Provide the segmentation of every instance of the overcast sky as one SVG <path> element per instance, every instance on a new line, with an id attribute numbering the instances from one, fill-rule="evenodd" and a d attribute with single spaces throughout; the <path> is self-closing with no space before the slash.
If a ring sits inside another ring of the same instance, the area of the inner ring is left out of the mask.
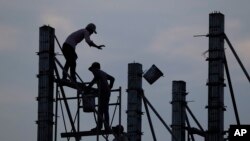
<path id="1" fill-rule="evenodd" d="M 114 76 L 116 80 L 114 87 L 122 86 L 123 96 L 123 104 L 122 111 L 124 123 L 126 128 L 126 112 L 127 67 L 128 63 L 137 62 L 142 64 L 144 72 L 154 63 L 165 75 L 151 86 L 144 79 L 143 86 L 146 96 L 164 119 L 168 125 L 171 125 L 171 118 L 172 80 L 184 80 L 187 84 L 187 96 L 188 104 L 204 128 L 207 129 L 207 111 L 205 107 L 207 103 L 207 88 L 206 84 L 207 78 L 208 63 L 202 54 L 208 49 L 208 37 L 194 38 L 194 34 L 208 34 L 208 16 L 210 12 L 219 11 L 225 15 L 225 31 L 249 73 L 250 69 L 249 55 L 250 47 L 250 35 L 249 0 L 208 0 L 135 0 L 78 0 L 70 1 L 64 0 L 44 1 L 24 0 L 1 0 L 0 5 L 0 117 L 0 141 L 28 141 L 37 140 L 37 126 L 35 122 L 37 118 L 37 112 L 38 80 L 36 76 L 38 72 L 38 58 L 37 53 L 39 45 L 39 27 L 46 25 L 53 26 L 61 45 L 69 33 L 84 27 L 91 22 L 96 24 L 98 34 L 91 37 L 98 44 L 105 44 L 106 48 L 100 50 L 89 48 L 85 42 L 80 43 L 76 50 L 78 54 L 77 71 L 84 81 L 90 81 L 93 76 L 87 69 L 93 61 L 99 61 L 105 71 Z M 227 45 L 225 44 L 226 51 L 232 79 L 238 108 L 242 124 L 250 124 L 249 104 L 250 94 L 249 83 Z M 225 130 L 229 129 L 229 124 L 236 124 L 228 87 L 225 87 L 225 104 L 227 111 L 225 111 Z M 152 116 L 158 140 L 171 140 L 170 135 L 156 117 Z M 88 130 L 94 127 L 92 114 L 81 113 L 83 121 L 83 130 Z M 143 114 L 143 141 L 151 141 L 152 139 L 146 117 Z M 64 132 L 63 128 L 59 128 L 59 133 Z M 58 56 L 64 64 L 63 56 Z M 93 141 L 97 138 L 93 137 L 87 139 Z M 63 124 L 60 115 L 59 124 Z M 56 45 L 56 52 L 61 52 Z M 75 91 L 70 95 L 76 95 Z M 202 140 L 199 136 L 195 138 Z M 111 99 L 116 100 L 116 96 Z M 192 121 L 192 126 L 196 125 Z M 67 140 L 59 138 L 58 140 Z"/>

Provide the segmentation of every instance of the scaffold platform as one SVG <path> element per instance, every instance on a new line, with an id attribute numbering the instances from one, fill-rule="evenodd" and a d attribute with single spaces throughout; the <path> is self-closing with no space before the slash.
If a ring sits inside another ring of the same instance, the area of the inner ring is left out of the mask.
<path id="1" fill-rule="evenodd" d="M 88 136 L 101 135 L 105 135 L 112 134 L 112 131 L 102 130 L 98 131 L 84 131 L 73 133 L 74 132 L 65 133 L 61 133 L 61 137 L 63 138 L 70 137 Z"/>
<path id="2" fill-rule="evenodd" d="M 76 82 L 72 82 L 69 80 L 59 79 L 55 79 L 55 82 L 63 86 L 66 86 L 74 89 L 78 89 L 81 88 L 79 89 L 84 90 L 86 86 L 86 84 L 89 84 L 87 83 Z"/>

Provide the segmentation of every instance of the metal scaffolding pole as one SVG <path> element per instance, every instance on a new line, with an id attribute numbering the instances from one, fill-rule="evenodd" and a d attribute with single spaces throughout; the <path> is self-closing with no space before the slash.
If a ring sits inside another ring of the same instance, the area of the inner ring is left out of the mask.
<path id="1" fill-rule="evenodd" d="M 243 64 L 238 56 L 231 43 L 225 33 L 224 36 L 224 37 L 229 46 L 235 57 L 243 71 L 247 78 L 250 83 L 250 78 L 248 73 L 245 68 Z"/>
<path id="2" fill-rule="evenodd" d="M 235 114 L 237 125 L 240 125 L 240 120 L 238 112 L 236 103 L 234 93 L 232 84 L 229 70 L 227 61 L 226 56 L 227 55 L 224 55 L 225 59 L 224 61 L 226 73 L 229 87 L 230 92 L 233 106 Z"/>
<path id="3" fill-rule="evenodd" d="M 147 116 L 150 127 L 150 128 L 152 135 L 154 141 L 157 141 L 155 133 L 153 126 L 153 125 L 149 111 L 148 106 L 145 100 L 145 98 L 143 98 L 143 101 Z"/>

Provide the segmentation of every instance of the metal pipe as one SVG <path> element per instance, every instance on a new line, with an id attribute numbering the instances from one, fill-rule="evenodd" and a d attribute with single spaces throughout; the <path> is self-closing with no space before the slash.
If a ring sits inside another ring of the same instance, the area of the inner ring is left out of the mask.
<path id="1" fill-rule="evenodd" d="M 204 130 L 194 115 L 188 106 L 189 105 L 186 105 L 186 109 L 187 109 L 191 116 L 194 120 L 197 125 L 200 129 L 201 130 L 204 132 Z"/>
<path id="2" fill-rule="evenodd" d="M 81 103 L 80 97 L 80 93 L 81 92 L 77 91 L 77 114 L 76 112 L 77 116 L 77 132 L 81 131 L 80 130 L 80 111 L 79 113 L 80 109 L 80 101 Z"/>
<path id="3" fill-rule="evenodd" d="M 240 121 L 239 117 L 236 103 L 234 95 L 233 86 L 232 86 L 230 74 L 227 61 L 225 52 L 224 54 L 224 62 L 226 73 L 228 79 L 226 80 L 228 80 L 229 88 L 232 100 L 234 111 L 237 123 L 237 125 L 240 125 Z"/>
<path id="4" fill-rule="evenodd" d="M 188 126 L 188 128 L 191 128 L 190 123 L 188 117 L 186 113 L 186 110 L 185 112 L 185 116 L 186 122 Z M 192 140 L 193 141 L 195 141 L 193 134 L 190 134 L 189 133 L 188 131 L 188 141 L 189 139 L 190 141 L 189 136 L 190 135 Z"/>
<path id="5" fill-rule="evenodd" d="M 120 86 L 119 88 L 119 125 L 121 125 L 121 119 L 122 121 L 121 116 L 121 111 L 122 101 L 121 88 Z"/>
<path id="6" fill-rule="evenodd" d="M 165 127 L 174 138 L 176 141 L 179 141 L 177 139 L 171 130 L 162 118 L 152 105 L 147 99 L 145 96 L 141 96 L 144 97 L 145 101 L 156 115 L 163 124 Z"/>
<path id="7" fill-rule="evenodd" d="M 241 61 L 233 47 L 231 43 L 225 33 L 224 36 L 224 37 L 229 46 L 235 57 L 243 71 L 247 78 L 250 84 L 250 79 L 249 75 Z"/>
<path id="8" fill-rule="evenodd" d="M 54 141 L 57 141 L 57 127 L 58 119 L 57 121 L 58 113 L 58 100 L 59 96 L 58 83 L 56 86 L 56 97 L 55 102 L 56 100 L 55 111 L 55 126 L 54 137 Z"/>
<path id="9" fill-rule="evenodd" d="M 143 101 L 147 116 L 150 127 L 150 128 L 154 141 L 157 141 L 154 130 L 151 118 L 148 108 L 148 106 L 146 102 L 144 97 L 143 96 Z"/>

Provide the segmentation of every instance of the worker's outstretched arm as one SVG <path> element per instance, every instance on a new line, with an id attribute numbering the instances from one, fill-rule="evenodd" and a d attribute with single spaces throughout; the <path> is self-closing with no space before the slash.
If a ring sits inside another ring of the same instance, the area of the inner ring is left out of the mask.
<path id="1" fill-rule="evenodd" d="M 104 45 L 97 45 L 92 41 L 88 42 L 87 42 L 90 47 L 92 46 L 97 48 L 98 49 L 103 49 L 101 48 L 106 46 Z"/>
<path id="2" fill-rule="evenodd" d="M 84 35 L 86 43 L 91 47 L 92 47 L 92 46 L 97 48 L 98 49 L 103 49 L 101 48 L 106 46 L 104 45 L 96 45 L 90 38 L 89 32 L 85 32 Z"/>

